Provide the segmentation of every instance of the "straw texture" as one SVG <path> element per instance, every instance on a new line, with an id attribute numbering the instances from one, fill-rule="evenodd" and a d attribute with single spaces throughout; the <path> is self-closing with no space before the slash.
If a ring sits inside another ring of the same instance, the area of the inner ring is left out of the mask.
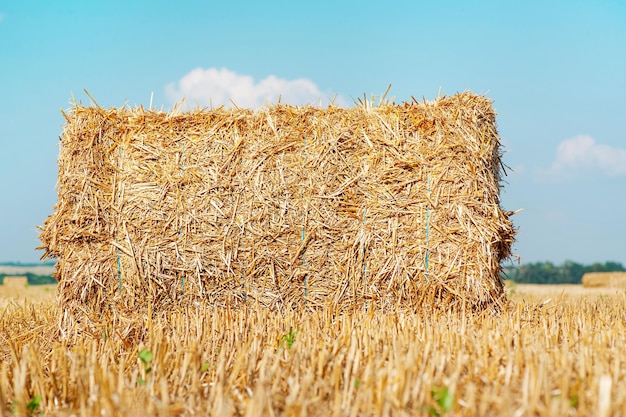
<path id="1" fill-rule="evenodd" d="M 491 100 L 469 92 L 428 102 L 372 105 L 366 102 L 352 109 L 276 105 L 257 111 L 221 108 L 180 113 L 128 108 L 75 107 L 68 112 L 60 143 L 58 199 L 54 212 L 44 223 L 40 237 L 45 258 L 56 258 L 60 301 L 67 314 L 101 314 L 104 310 L 121 312 L 148 306 L 157 311 L 190 302 L 230 305 L 248 303 L 272 308 L 332 306 L 340 310 L 357 306 L 403 305 L 409 307 L 461 304 L 479 308 L 496 308 L 505 296 L 499 275 L 501 259 L 508 257 L 515 233 L 509 214 L 500 208 L 501 152 Z"/>

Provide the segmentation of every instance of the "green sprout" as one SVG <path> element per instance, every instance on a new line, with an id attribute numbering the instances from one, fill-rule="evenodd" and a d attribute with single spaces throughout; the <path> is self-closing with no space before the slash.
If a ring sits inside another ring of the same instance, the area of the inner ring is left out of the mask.
<path id="1" fill-rule="evenodd" d="M 43 416 L 42 412 L 35 414 L 39 408 L 41 403 L 42 397 L 38 395 L 30 399 L 28 403 L 26 404 L 26 408 L 28 412 L 27 416 L 30 417 L 38 416 Z M 16 411 L 18 406 L 17 401 L 13 400 L 11 407 L 6 408 L 10 411 L 10 415 L 16 415 Z"/>
<path id="2" fill-rule="evenodd" d="M 444 386 L 445 387 L 434 387 L 431 392 L 431 396 L 436 403 L 436 407 L 432 406 L 428 408 L 428 412 L 431 416 L 435 417 L 439 417 L 443 415 L 443 414 L 452 410 L 454 405 L 454 397 L 449 391 L 448 387 Z"/>
<path id="3" fill-rule="evenodd" d="M 42 397 L 38 395 L 36 396 L 35 396 L 28 402 L 26 406 L 29 413 L 29 417 L 34 415 L 34 413 L 38 410 L 41 403 Z"/>
<path id="4" fill-rule="evenodd" d="M 291 349 L 296 340 L 296 337 L 299 331 L 299 330 L 294 331 L 292 327 L 291 326 L 288 333 L 283 335 L 282 338 L 283 344 L 288 348 L 286 349 Z"/>
<path id="5" fill-rule="evenodd" d="M 152 371 L 152 367 L 150 364 L 153 358 L 153 354 L 150 350 L 143 348 L 138 354 L 138 356 L 140 360 L 144 366 L 144 370 L 146 375 L 150 373 Z M 137 382 L 141 385 L 145 385 L 146 381 L 141 377 L 140 376 L 137 380 Z"/>

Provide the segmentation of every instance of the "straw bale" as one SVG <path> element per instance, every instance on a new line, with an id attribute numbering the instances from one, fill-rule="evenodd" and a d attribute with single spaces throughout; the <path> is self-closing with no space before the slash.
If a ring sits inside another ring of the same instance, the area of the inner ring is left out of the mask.
<path id="1" fill-rule="evenodd" d="M 582 278 L 583 287 L 590 288 L 596 288 L 601 287 L 608 288 L 626 288 L 626 272 L 593 272 L 589 273 L 585 273 Z"/>
<path id="2" fill-rule="evenodd" d="M 501 259 L 508 257 L 515 233 L 508 213 L 500 208 L 501 152 L 491 100 L 468 92 L 428 102 L 372 105 L 366 102 L 352 109 L 276 105 L 258 110 L 216 108 L 180 113 L 131 108 L 74 107 L 68 114 L 60 142 L 58 200 L 53 213 L 45 222 L 40 237 L 46 258 L 56 258 L 60 300 L 66 310 L 98 313 L 108 308 L 123 311 L 147 306 L 159 310 L 190 301 L 226 305 L 256 304 L 271 308 L 331 306 L 339 310 L 364 305 L 434 306 L 463 303 L 479 309 L 496 306 L 505 296 L 499 275 Z"/>
<path id="3" fill-rule="evenodd" d="M 24 287 L 28 285 L 28 280 L 26 276 L 5 276 L 3 282 L 2 281 L 3 286 L 8 287 L 16 288 L 17 287 Z"/>

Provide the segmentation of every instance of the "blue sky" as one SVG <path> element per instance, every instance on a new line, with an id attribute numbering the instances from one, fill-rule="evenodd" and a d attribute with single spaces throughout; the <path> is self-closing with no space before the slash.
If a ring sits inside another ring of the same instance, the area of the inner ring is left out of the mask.
<path id="1" fill-rule="evenodd" d="M 557 263 L 568 259 L 583 263 L 617 261 L 626 265 L 626 111 L 626 0 L 490 2 L 486 1 L 415 1 L 359 2 L 349 1 L 285 2 L 43 1 L 0 1 L 0 261 L 32 262 L 39 260 L 37 228 L 51 212 L 56 199 L 58 140 L 64 122 L 59 110 L 69 108 L 72 95 L 87 105 L 86 88 L 102 107 L 142 104 L 169 110 L 180 97 L 202 105 L 228 103 L 230 98 L 241 106 L 256 106 L 281 94 L 282 100 L 297 104 L 313 101 L 326 103 L 330 97 L 349 107 L 357 97 L 383 94 L 389 84 L 397 103 L 412 97 L 430 99 L 467 90 L 489 96 L 498 114 L 498 125 L 506 153 L 503 160 L 511 169 L 502 196 L 502 205 L 507 210 L 525 209 L 513 218 L 519 232 L 515 249 L 523 263 L 548 260 Z"/>

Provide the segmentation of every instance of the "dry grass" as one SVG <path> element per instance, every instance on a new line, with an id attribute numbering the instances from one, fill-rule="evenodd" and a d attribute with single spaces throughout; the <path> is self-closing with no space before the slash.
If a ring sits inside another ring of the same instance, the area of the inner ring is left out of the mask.
<path id="1" fill-rule="evenodd" d="M 621 416 L 626 408 L 625 292 L 600 295 L 582 295 L 574 291 L 531 294 L 525 286 L 510 287 L 511 301 L 501 315 L 453 313 L 439 310 L 418 313 L 402 311 L 383 314 L 375 310 L 335 313 L 329 310 L 276 312 L 265 309 L 183 309 L 125 321 L 103 320 L 90 331 L 60 333 L 57 326 L 60 312 L 53 298 L 34 302 L 14 299 L 0 307 L 0 404 L 0 417 L 9 415 L 12 407 L 15 415 L 43 414 L 61 416 L 226 415 L 258 416 L 481 415 L 552 416 L 580 415 Z M 144 348 L 153 355 L 146 365 L 138 358 Z M 38 408 L 33 398 L 42 397 Z"/>

